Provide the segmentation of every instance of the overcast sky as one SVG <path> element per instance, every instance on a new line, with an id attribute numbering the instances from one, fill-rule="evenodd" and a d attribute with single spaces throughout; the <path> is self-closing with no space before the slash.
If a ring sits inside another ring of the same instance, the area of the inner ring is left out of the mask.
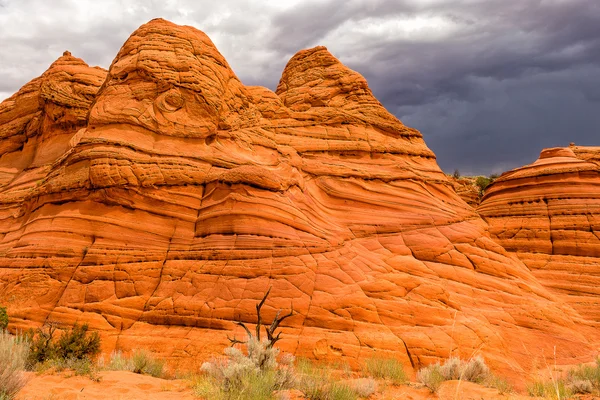
<path id="1" fill-rule="evenodd" d="M 500 172 L 534 161 L 543 147 L 567 146 L 571 142 L 582 145 L 600 145 L 600 0 L 230 0 L 0 0 L 0 101 L 9 96 L 31 79 L 40 75 L 66 49 L 92 65 L 107 68 L 123 43 L 138 26 L 156 17 L 194 26 L 208 34 L 245 84 L 266 86 L 275 89 L 285 64 L 297 50 L 323 44 L 347 65 L 365 76 L 375 94 L 386 107 L 406 124 L 421 130 L 427 144 L 437 155 L 440 166 L 448 173 L 458 168 L 463 175 Z"/>

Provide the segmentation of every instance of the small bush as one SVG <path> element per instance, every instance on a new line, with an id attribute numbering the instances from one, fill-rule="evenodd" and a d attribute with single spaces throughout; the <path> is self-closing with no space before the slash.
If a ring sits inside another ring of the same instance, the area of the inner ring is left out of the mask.
<path id="1" fill-rule="evenodd" d="M 460 366 L 460 379 L 468 381 L 477 383 L 481 383 L 489 376 L 490 372 L 485 362 L 481 356 L 476 356 Z"/>
<path id="2" fill-rule="evenodd" d="M 461 373 L 461 369 L 462 363 L 460 359 L 456 357 L 450 357 L 444 364 L 440 366 L 439 370 L 441 374 L 445 380 L 456 380 L 460 379 Z"/>
<path id="3" fill-rule="evenodd" d="M 110 356 L 110 359 L 107 365 L 104 366 L 104 369 L 118 371 L 128 371 L 133 372 L 135 367 L 133 361 L 131 357 L 125 357 L 121 351 L 113 351 Z"/>
<path id="4" fill-rule="evenodd" d="M 268 398 L 266 393 L 272 396 L 273 392 L 291 388 L 295 380 L 293 366 L 294 356 L 282 357 L 282 363 L 278 364 L 276 359 L 279 352 L 278 348 L 270 347 L 268 341 L 259 341 L 253 337 L 249 337 L 247 344 L 248 351 L 247 355 L 235 347 L 225 349 L 226 359 L 220 359 L 203 364 L 201 370 L 209 379 L 202 382 L 195 390 L 200 391 L 210 390 L 216 393 L 211 397 L 248 399 L 257 398 Z M 257 397 L 246 397 L 251 395 Z"/>
<path id="5" fill-rule="evenodd" d="M 433 393 L 437 392 L 442 383 L 446 380 L 442 374 L 440 370 L 441 366 L 438 363 L 424 368 L 420 369 L 417 374 L 417 381 L 421 383 L 426 387 Z"/>
<path id="6" fill-rule="evenodd" d="M 51 324 L 46 327 L 39 328 L 35 331 L 31 328 L 26 334 L 27 340 L 30 344 L 29 362 L 29 366 L 33 367 L 37 364 L 43 363 L 47 360 L 56 358 L 56 347 L 54 341 L 54 335 L 56 327 Z"/>
<path id="7" fill-rule="evenodd" d="M 90 360 L 96 357 L 100 351 L 100 338 L 98 332 L 89 333 L 87 324 L 80 325 L 76 324 L 70 329 L 62 333 L 58 340 L 55 339 L 56 326 L 50 323 L 48 326 L 37 329 L 37 331 L 30 330 L 27 335 L 30 346 L 30 362 L 31 366 L 51 360 L 82 360 L 86 359 Z"/>
<path id="8" fill-rule="evenodd" d="M 28 343 L 21 337 L 11 335 L 4 331 L 0 331 L 0 399 L 4 399 L 9 400 L 14 398 L 26 382 L 23 372 L 25 369 L 28 357 L 29 349 Z"/>
<path id="9" fill-rule="evenodd" d="M 100 352 L 100 339 L 99 335 L 96 331 L 88 335 L 88 325 L 86 324 L 81 325 L 75 324 L 72 329 L 69 330 L 62 333 L 56 345 L 56 357 L 64 359 L 77 359 L 75 360 L 91 359 L 95 358 Z"/>
<path id="10" fill-rule="evenodd" d="M 5 330 L 8 326 L 9 318 L 8 320 L 8 315 L 6 307 L 0 306 L 0 331 L 1 331 Z"/>
<path id="11" fill-rule="evenodd" d="M 577 380 L 573 381 L 569 384 L 568 389 L 574 394 L 589 394 L 593 392 L 594 388 L 592 384 L 589 380 Z"/>
<path id="12" fill-rule="evenodd" d="M 219 379 L 206 375 L 197 380 L 194 386 L 194 392 L 197 396 L 213 400 L 269 400 L 274 399 L 274 391 L 276 387 L 277 376 L 274 371 L 259 372 L 255 371 L 246 370 L 236 375 L 236 381 L 230 381 L 230 385 L 225 391 Z"/>
<path id="13" fill-rule="evenodd" d="M 581 365 L 569 371 L 567 379 L 572 385 L 576 382 L 583 382 L 587 381 L 591 385 L 594 390 L 600 390 L 600 359 L 597 360 L 595 365 Z"/>
<path id="14" fill-rule="evenodd" d="M 490 375 L 489 370 L 482 357 L 478 356 L 465 362 L 456 357 L 451 357 L 442 365 L 439 363 L 434 364 L 420 370 L 417 375 L 417 380 L 426 386 L 432 392 L 436 392 L 439 388 L 442 382 L 448 380 L 464 380 L 482 384 Z"/>
<path id="15" fill-rule="evenodd" d="M 375 378 L 390 380 L 394 385 L 401 385 L 407 382 L 407 377 L 404 371 L 402 363 L 395 359 L 390 359 L 372 358 L 367 360 L 365 369 L 366 369 L 367 374 Z"/>
<path id="16" fill-rule="evenodd" d="M 132 355 L 131 362 L 133 367 L 132 372 L 139 374 L 146 374 L 155 377 L 164 377 L 164 368 L 165 364 L 163 360 L 159 360 L 153 357 L 148 351 L 144 350 L 135 350 Z"/>

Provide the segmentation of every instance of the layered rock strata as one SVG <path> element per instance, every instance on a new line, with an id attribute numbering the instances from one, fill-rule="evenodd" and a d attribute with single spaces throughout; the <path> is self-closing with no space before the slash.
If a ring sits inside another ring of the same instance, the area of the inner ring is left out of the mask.
<path id="1" fill-rule="evenodd" d="M 544 149 L 536 162 L 504 174 L 488 189 L 478 210 L 490 225 L 490 231 L 499 244 L 509 251 L 514 253 L 528 266 L 539 281 L 576 309 L 584 318 L 594 321 L 596 326 L 600 321 L 600 166 L 592 161 L 598 153 L 592 148 L 578 148 L 576 154 L 571 147 Z"/>
<path id="2" fill-rule="evenodd" d="M 65 324 L 85 320 L 104 332 L 105 343 L 119 347 L 150 346 L 165 356 L 200 360 L 221 352 L 237 320 L 253 324 L 255 303 L 272 287 L 262 318 L 270 321 L 277 309 L 294 307 L 295 315 L 284 322 L 281 346 L 299 355 L 322 359 L 346 359 L 355 364 L 362 356 L 394 356 L 415 367 L 453 354 L 467 357 L 482 351 L 493 365 L 515 373 L 529 366 L 535 355 L 550 354 L 556 345 L 558 363 L 572 363 L 589 359 L 596 338 L 572 308 L 561 303 L 529 271 L 489 237 L 486 223 L 457 195 L 418 131 L 404 126 L 375 99 L 363 77 L 343 65 L 323 47 L 300 51 L 288 62 L 276 91 L 243 85 L 206 35 L 195 29 L 155 19 L 134 32 L 117 55 L 90 109 L 86 127 L 78 131 L 44 175 L 22 192 L 6 184 L 0 194 L 3 209 L 0 248 L 0 302 L 8 303 L 14 326 L 24 327 L 53 320 Z M 20 102 L 21 91 L 8 102 Z M 0 121 L 12 121 L 3 111 Z M 27 173 L 16 171 L 15 181 Z"/>

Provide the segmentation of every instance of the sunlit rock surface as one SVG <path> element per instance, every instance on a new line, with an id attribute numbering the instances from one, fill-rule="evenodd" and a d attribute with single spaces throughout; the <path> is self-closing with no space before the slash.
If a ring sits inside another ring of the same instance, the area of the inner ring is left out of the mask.
<path id="1" fill-rule="evenodd" d="M 487 190 L 482 203 L 478 210 L 490 225 L 491 233 L 504 248 L 516 254 L 532 271 L 536 278 L 579 312 L 582 316 L 595 322 L 596 327 L 600 322 L 600 165 L 593 162 L 600 153 L 593 148 L 568 148 L 543 149 L 539 159 L 532 164 L 505 173 Z"/>
<path id="2" fill-rule="evenodd" d="M 243 85 L 206 35 L 195 29 L 155 19 L 134 32 L 117 55 L 103 84 L 103 71 L 83 67 L 88 73 L 66 77 L 74 107 L 63 112 L 72 124 L 43 124 L 37 129 L 12 128 L 18 118 L 44 118 L 52 111 L 42 108 L 37 79 L 0 106 L 4 183 L 1 190 L 0 302 L 8 304 L 13 326 L 22 328 L 54 320 L 65 325 L 84 320 L 103 332 L 107 348 L 148 346 L 167 357 L 200 361 L 221 352 L 235 327 L 233 321 L 256 322 L 255 303 L 272 287 L 262 318 L 269 322 L 278 308 L 294 308 L 296 314 L 284 322 L 281 347 L 298 355 L 321 359 L 345 359 L 355 364 L 360 357 L 394 356 L 415 367 L 453 354 L 468 357 L 482 352 L 493 366 L 517 375 L 532 364 L 535 355 L 550 354 L 556 346 L 558 364 L 590 360 L 597 337 L 572 307 L 541 284 L 528 268 L 489 237 L 487 224 L 458 196 L 418 131 L 404 126 L 375 99 L 362 76 L 344 66 L 323 47 L 300 51 L 288 62 L 276 91 Z M 53 134 L 68 135 L 33 167 L 21 161 L 33 151 L 25 144 Z"/>

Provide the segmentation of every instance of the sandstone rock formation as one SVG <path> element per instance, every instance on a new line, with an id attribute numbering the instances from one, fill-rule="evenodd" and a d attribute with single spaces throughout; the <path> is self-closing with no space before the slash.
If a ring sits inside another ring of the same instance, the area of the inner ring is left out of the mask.
<path id="1" fill-rule="evenodd" d="M 577 156 L 571 147 L 544 149 L 536 162 L 503 174 L 488 190 L 478 210 L 489 224 L 491 233 L 504 248 L 514 253 L 528 266 L 543 285 L 551 289 L 572 306 L 585 318 L 595 322 L 596 327 L 600 321 L 600 165 L 591 162 L 599 153 L 592 148 L 577 148 Z"/>
<path id="2" fill-rule="evenodd" d="M 467 177 L 463 176 L 459 177 L 449 176 L 449 180 L 452 182 L 454 189 L 460 198 L 473 208 L 477 208 L 480 203 L 480 190 L 476 183 L 477 177 Z"/>
<path id="3" fill-rule="evenodd" d="M 50 320 L 66 324 L 84 320 L 103 331 L 107 346 L 151 346 L 166 356 L 202 359 L 220 352 L 236 320 L 254 323 L 254 305 L 269 287 L 273 288 L 264 309 L 266 321 L 279 309 L 293 307 L 297 314 L 284 322 L 282 348 L 319 359 L 345 358 L 355 365 L 360 356 L 392 355 L 415 367 L 455 353 L 466 357 L 482 351 L 493 365 L 517 373 L 530 365 L 535 355 L 550 354 L 556 345 L 558 363 L 580 362 L 591 357 L 597 334 L 580 323 L 580 316 L 539 283 L 529 270 L 489 237 L 486 223 L 457 195 L 418 131 L 404 126 L 375 99 L 363 77 L 343 65 L 323 47 L 300 51 L 288 62 L 276 91 L 243 85 L 206 35 L 195 29 L 155 19 L 133 33 L 115 59 L 102 86 L 91 104 L 87 126 L 70 139 L 69 145 L 36 182 L 20 192 L 14 183 L 1 189 L 0 301 L 8 304 L 14 326 L 24 327 Z M 0 107 L 1 130 L 14 119 L 4 111 L 32 90 L 24 90 Z M 6 151 L 1 160 L 7 166 L 17 157 Z M 12 180 L 19 181 L 30 172 L 18 170 Z"/>

